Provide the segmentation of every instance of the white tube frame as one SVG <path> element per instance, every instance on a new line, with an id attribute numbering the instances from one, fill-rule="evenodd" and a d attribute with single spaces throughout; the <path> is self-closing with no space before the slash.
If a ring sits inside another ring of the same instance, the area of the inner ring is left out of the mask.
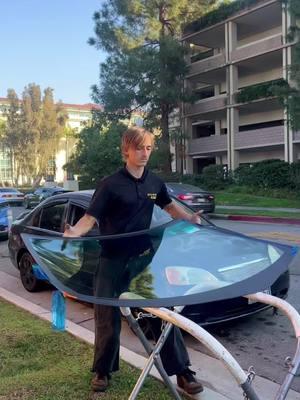
<path id="1" fill-rule="evenodd" d="M 142 307 L 143 310 L 157 316 L 162 319 L 175 325 L 189 333 L 207 347 L 217 359 L 219 359 L 234 377 L 238 385 L 243 388 L 249 387 L 248 380 L 248 376 L 228 350 L 210 334 L 200 326 L 179 314 L 168 309 L 162 308 Z M 300 316 L 296 309 L 286 301 L 277 297 L 260 292 L 246 295 L 245 298 L 270 305 L 281 310 L 287 316 L 291 322 L 298 342 L 297 349 L 289 371 L 283 383 L 279 389 L 274 400 L 284 400 L 286 397 L 293 378 L 298 370 L 300 362 Z M 132 293 L 129 292 L 121 294 L 120 298 L 127 299 L 135 299 L 142 298 Z M 247 398 L 259 399 L 253 391 L 253 396 Z"/>

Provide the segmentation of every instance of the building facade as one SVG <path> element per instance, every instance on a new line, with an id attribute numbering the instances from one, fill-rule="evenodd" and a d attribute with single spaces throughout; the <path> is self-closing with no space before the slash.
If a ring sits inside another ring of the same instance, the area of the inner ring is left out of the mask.
<path id="1" fill-rule="evenodd" d="M 292 18 L 280 0 L 259 0 L 250 2 L 225 19 L 212 25 L 201 26 L 201 21 L 196 21 L 187 27 L 182 39 L 191 48 L 187 59 L 190 65 L 189 72 L 185 80 L 185 86 L 193 92 L 198 100 L 192 104 L 184 104 L 181 111 L 186 139 L 185 147 L 186 151 L 185 173 L 199 173 L 206 165 L 214 163 L 224 165 L 233 170 L 241 164 L 250 163 L 267 159 L 281 159 L 291 163 L 300 159 L 300 132 L 292 132 L 289 126 L 284 108 L 269 89 L 276 84 L 280 84 L 284 79 L 289 80 L 289 67 L 292 57 L 292 44 L 286 40 Z"/>

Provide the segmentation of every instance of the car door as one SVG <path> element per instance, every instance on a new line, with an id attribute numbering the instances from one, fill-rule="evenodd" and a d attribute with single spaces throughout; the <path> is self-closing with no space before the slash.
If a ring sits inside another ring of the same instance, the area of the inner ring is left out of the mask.
<path id="1" fill-rule="evenodd" d="M 80 250 L 82 257 L 82 263 L 80 269 L 69 279 L 68 283 L 71 287 L 76 288 L 80 287 L 82 292 L 86 290 L 84 289 L 93 287 L 93 283 L 95 268 L 95 262 L 100 256 L 100 250 L 101 250 L 99 242 L 94 240 L 85 240 L 80 243 Z M 68 210 L 65 222 L 73 226 L 74 226 L 85 213 L 86 211 L 87 205 L 79 204 L 73 201 L 72 200 L 69 204 Z M 85 236 L 97 236 L 100 234 L 99 229 L 97 221 L 94 226 Z M 88 291 L 87 294 L 91 294 Z"/>

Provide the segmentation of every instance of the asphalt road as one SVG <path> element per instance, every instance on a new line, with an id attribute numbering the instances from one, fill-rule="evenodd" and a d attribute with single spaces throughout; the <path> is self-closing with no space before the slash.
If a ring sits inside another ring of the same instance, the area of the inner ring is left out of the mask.
<path id="1" fill-rule="evenodd" d="M 294 336 L 292 327 L 289 321 L 282 313 L 274 314 L 273 308 L 247 318 L 209 329 L 212 334 L 232 353 L 243 368 L 248 369 L 252 364 L 258 375 L 273 380 L 278 383 L 281 383 L 286 373 L 284 361 L 287 356 L 293 356 L 296 349 L 296 340 Z M 300 226 L 293 225 L 250 223 L 237 222 L 222 220 L 213 220 L 215 224 L 224 228 L 230 229 L 253 236 L 272 240 L 292 245 L 299 246 L 299 252 L 293 261 L 290 268 L 291 276 L 291 284 L 287 301 L 295 307 L 300 313 Z M 194 349 L 208 354 L 205 348 L 191 337 L 186 337 L 187 344 Z M 296 377 L 292 386 L 296 391 L 300 392 L 300 379 Z"/>
<path id="2" fill-rule="evenodd" d="M 210 332 L 233 354 L 245 370 L 252 364 L 257 374 L 280 383 L 285 375 L 284 360 L 286 356 L 293 356 L 296 347 L 296 343 L 291 325 L 288 319 L 280 313 L 274 316 L 273 310 L 268 310 L 248 318 L 210 328 Z M 277 224 L 246 223 L 220 220 L 215 220 L 216 225 L 254 236 L 271 239 L 300 247 L 300 226 Z M 298 254 L 292 264 L 291 269 L 291 285 L 288 300 L 300 313 L 300 298 L 299 294 L 300 280 L 300 254 Z M 85 327 L 93 329 L 93 317 L 91 308 L 84 305 L 79 306 L 70 302 L 69 309 L 70 314 L 69 318 Z M 0 246 L 0 270 L 18 278 L 18 273 L 10 262 L 7 249 L 7 241 L 1 241 Z M 142 349 L 128 327 L 123 322 L 121 343 L 132 350 L 143 353 Z M 197 351 L 209 354 L 205 348 L 191 337 L 187 335 L 185 337 L 187 345 Z M 39 303 L 46 308 L 49 303 L 50 293 L 43 293 L 39 299 Z M 300 379 L 295 378 L 292 388 L 300 393 Z"/>

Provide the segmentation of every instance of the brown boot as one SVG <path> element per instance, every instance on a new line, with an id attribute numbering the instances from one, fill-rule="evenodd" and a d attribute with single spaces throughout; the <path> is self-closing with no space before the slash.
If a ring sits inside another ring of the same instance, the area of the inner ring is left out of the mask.
<path id="1" fill-rule="evenodd" d="M 107 388 L 109 384 L 108 377 L 105 375 L 96 374 L 94 378 L 93 378 L 91 382 L 92 390 L 95 392 L 104 392 Z"/>
<path id="2" fill-rule="evenodd" d="M 181 372 L 183 373 L 177 375 L 177 385 L 187 393 L 190 394 L 194 394 L 202 392 L 204 389 L 203 385 L 195 378 L 196 373 L 188 368 Z"/>

